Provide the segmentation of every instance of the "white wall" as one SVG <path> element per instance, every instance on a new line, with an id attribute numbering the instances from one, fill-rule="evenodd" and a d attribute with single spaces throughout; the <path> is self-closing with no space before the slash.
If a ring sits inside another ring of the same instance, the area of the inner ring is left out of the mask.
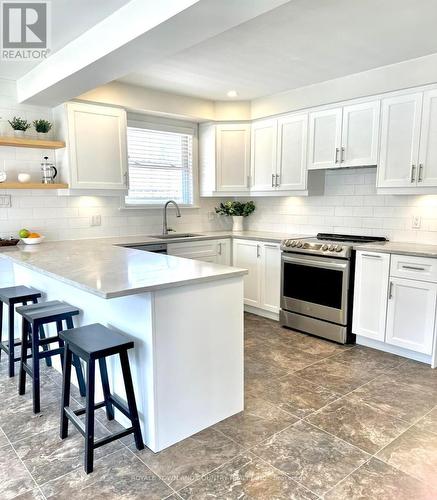
<path id="1" fill-rule="evenodd" d="M 255 198 L 256 210 L 245 222 L 245 229 L 274 231 L 292 234 L 314 234 L 318 232 L 333 232 L 385 236 L 392 240 L 437 244 L 437 195 L 412 196 L 375 195 L 376 168 L 358 168 L 326 171 L 325 184 L 325 192 L 324 196 L 299 197 Z M 413 215 L 420 215 L 422 218 L 420 231 L 411 229 Z"/>
<path id="2" fill-rule="evenodd" d="M 0 208 L 0 237 L 16 234 L 19 229 L 24 227 L 41 233 L 52 239 L 67 239 L 161 233 L 162 216 L 160 210 L 119 210 L 120 202 L 119 197 L 72 197 L 58 196 L 56 192 L 37 190 L 15 190 L 1 191 L 0 183 L 0 194 L 11 194 L 12 208 Z M 12 134 L 7 120 L 16 115 L 31 121 L 37 118 L 53 119 L 51 109 L 21 104 L 17 104 L 14 81 L 0 79 L 0 135 Z M 48 154 L 52 160 L 53 155 L 51 151 L 20 148 L 0 147 L 0 169 L 6 169 L 9 181 L 16 181 L 17 172 L 30 172 L 34 181 L 40 181 L 39 169 L 42 157 Z M 219 200 L 201 200 L 201 209 L 183 209 L 181 218 L 176 220 L 171 209 L 169 213 L 169 225 L 181 231 L 201 231 L 222 229 L 230 222 L 220 218 L 213 221 L 208 221 L 208 212 L 212 210 Z M 102 226 L 90 227 L 90 216 L 99 213 L 102 217 Z"/>

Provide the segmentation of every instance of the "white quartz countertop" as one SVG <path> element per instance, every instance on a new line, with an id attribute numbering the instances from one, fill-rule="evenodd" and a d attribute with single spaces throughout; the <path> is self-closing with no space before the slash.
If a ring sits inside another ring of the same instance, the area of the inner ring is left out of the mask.
<path id="1" fill-rule="evenodd" d="M 390 242 L 373 243 L 359 244 L 354 247 L 356 250 L 378 252 L 396 254 L 417 256 L 426 257 L 432 257 L 437 258 L 437 245 L 402 242 L 396 242 L 388 241 Z"/>

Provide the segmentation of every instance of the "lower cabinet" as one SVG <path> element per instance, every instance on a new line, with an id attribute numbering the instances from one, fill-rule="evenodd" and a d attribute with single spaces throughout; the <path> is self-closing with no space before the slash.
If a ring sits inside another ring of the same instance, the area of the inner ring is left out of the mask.
<path id="1" fill-rule="evenodd" d="M 386 332 L 386 343 L 429 355 L 432 355 L 434 334 L 437 293 L 437 284 L 394 277 L 390 277 Z"/>
<path id="2" fill-rule="evenodd" d="M 216 263 L 226 265 L 231 265 L 231 241 L 228 237 L 227 239 L 195 241 L 175 243 L 169 243 L 167 247 L 167 254 L 175 256 L 208 262 Z"/>
<path id="3" fill-rule="evenodd" d="M 233 265 L 247 269 L 248 273 L 244 278 L 244 298 L 245 304 L 274 313 L 278 313 L 280 305 L 280 285 L 281 263 L 280 244 L 249 240 L 234 239 L 233 244 Z"/>
<path id="4" fill-rule="evenodd" d="M 381 341 L 385 340 L 386 311 L 387 307 L 387 297 L 390 267 L 390 254 L 371 252 L 357 252 L 354 291 L 353 328 L 353 333 L 369 338 Z"/>

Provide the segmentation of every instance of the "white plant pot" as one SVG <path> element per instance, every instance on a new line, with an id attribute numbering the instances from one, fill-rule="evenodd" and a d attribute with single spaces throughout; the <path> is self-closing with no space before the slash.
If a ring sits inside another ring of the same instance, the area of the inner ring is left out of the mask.
<path id="1" fill-rule="evenodd" d="M 18 138 L 23 138 L 25 133 L 25 131 L 21 130 L 14 130 L 14 136 Z"/>
<path id="2" fill-rule="evenodd" d="M 232 216 L 233 222 L 233 231 L 235 232 L 239 231 L 243 231 L 243 221 L 244 217 L 242 216 Z"/>
<path id="3" fill-rule="evenodd" d="M 47 139 L 48 135 L 48 132 L 37 132 L 37 138 L 41 140 L 43 140 Z"/>

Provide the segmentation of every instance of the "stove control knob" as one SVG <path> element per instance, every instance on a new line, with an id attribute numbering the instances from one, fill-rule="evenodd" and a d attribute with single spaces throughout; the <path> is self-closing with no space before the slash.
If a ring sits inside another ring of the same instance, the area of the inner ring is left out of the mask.
<path id="1" fill-rule="evenodd" d="M 337 252 L 341 252 L 343 249 L 344 248 L 340 245 L 337 245 L 335 251 Z"/>
<path id="2" fill-rule="evenodd" d="M 283 245 L 287 247 L 290 246 L 290 240 L 284 240 Z"/>
<path id="3" fill-rule="evenodd" d="M 321 248 L 323 250 L 321 251 L 326 251 L 328 250 L 328 246 L 327 244 L 323 244 Z"/>
<path id="4" fill-rule="evenodd" d="M 336 247 L 334 247 L 336 246 L 332 244 L 330 245 L 329 246 L 329 251 L 334 251 Z"/>
<path id="5" fill-rule="evenodd" d="M 294 240 L 291 241 L 291 246 L 294 247 L 295 247 L 297 242 Z"/>
<path id="6" fill-rule="evenodd" d="M 299 248 L 301 248 L 303 246 L 303 242 L 302 241 L 298 241 L 296 246 Z"/>

